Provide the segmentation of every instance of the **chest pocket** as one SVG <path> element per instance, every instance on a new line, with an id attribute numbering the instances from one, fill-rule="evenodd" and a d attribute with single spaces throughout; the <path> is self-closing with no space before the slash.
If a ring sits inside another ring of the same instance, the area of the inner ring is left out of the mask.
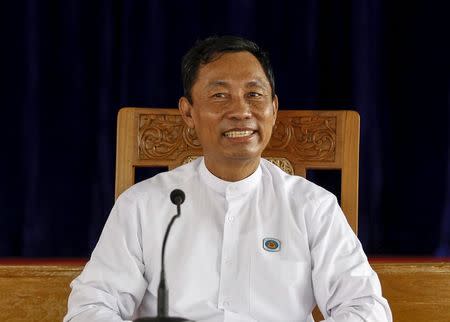
<path id="1" fill-rule="evenodd" d="M 306 308 L 313 305 L 311 275 L 309 262 L 300 260 L 297 258 L 290 258 L 282 250 L 279 252 L 268 252 L 264 250 L 260 250 L 251 255 L 250 264 L 250 307 L 251 315 L 260 322 L 265 320 L 272 321 L 278 320 L 287 321 L 304 321 L 305 316 L 309 313 Z"/>

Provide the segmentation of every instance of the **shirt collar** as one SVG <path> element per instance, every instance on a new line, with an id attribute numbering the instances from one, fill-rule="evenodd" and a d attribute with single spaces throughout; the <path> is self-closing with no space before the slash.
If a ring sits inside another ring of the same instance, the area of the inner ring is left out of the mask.
<path id="1" fill-rule="evenodd" d="M 257 169 L 249 176 L 239 181 L 233 182 L 223 180 L 217 177 L 208 170 L 205 164 L 204 158 L 202 158 L 199 168 L 200 177 L 210 188 L 219 193 L 226 196 L 239 195 L 249 192 L 255 188 L 261 180 L 262 174 L 261 165 L 258 165 Z"/>

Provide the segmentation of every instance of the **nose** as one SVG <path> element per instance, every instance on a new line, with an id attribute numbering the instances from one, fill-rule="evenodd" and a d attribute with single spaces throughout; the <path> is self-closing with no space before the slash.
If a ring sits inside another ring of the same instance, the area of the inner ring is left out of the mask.
<path id="1" fill-rule="evenodd" d="M 235 119 L 239 120 L 251 118 L 252 114 L 251 106 L 250 105 L 244 98 L 240 97 L 233 99 L 229 107 L 227 115 L 229 119 Z"/>

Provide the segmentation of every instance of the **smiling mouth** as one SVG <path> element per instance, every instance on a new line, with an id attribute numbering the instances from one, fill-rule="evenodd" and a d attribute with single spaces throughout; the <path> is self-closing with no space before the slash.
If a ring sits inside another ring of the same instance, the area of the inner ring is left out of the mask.
<path id="1" fill-rule="evenodd" d="M 231 130 L 233 131 L 228 131 L 224 133 L 224 136 L 230 138 L 237 138 L 246 137 L 251 135 L 256 131 L 248 130 L 241 131 L 235 130 Z"/>

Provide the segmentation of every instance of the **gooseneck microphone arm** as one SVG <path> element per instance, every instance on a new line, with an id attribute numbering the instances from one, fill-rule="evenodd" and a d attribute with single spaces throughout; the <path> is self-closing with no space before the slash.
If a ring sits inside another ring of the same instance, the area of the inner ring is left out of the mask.
<path id="1" fill-rule="evenodd" d="M 162 272 L 164 271 L 165 265 L 164 266 L 165 260 L 165 249 L 167 240 L 171 227 L 172 226 L 174 221 L 180 216 L 180 206 L 181 205 L 177 204 L 177 214 L 172 217 L 166 230 L 163 242 L 161 258 L 162 268 Z"/>
<path id="2" fill-rule="evenodd" d="M 171 192 L 170 197 L 171 201 L 177 206 L 177 214 L 171 218 L 166 230 L 163 241 L 161 257 L 161 266 L 160 281 L 158 289 L 157 306 L 157 317 L 145 317 L 134 320 L 134 322 L 194 322 L 185 318 L 177 317 L 168 317 L 168 307 L 169 303 L 168 298 L 168 290 L 166 285 L 165 268 L 165 248 L 168 236 L 171 228 L 175 220 L 180 216 L 181 212 L 180 205 L 185 201 L 185 195 L 183 191 L 178 189 L 176 189 Z"/>
<path id="3" fill-rule="evenodd" d="M 166 284 L 165 271 L 165 250 L 167 239 L 174 221 L 180 216 L 181 212 L 180 205 L 185 201 L 185 195 L 183 191 L 178 189 L 176 189 L 171 192 L 170 197 L 171 201 L 177 206 L 177 214 L 172 217 L 167 227 L 163 241 L 161 257 L 161 266 L 160 281 L 158 289 L 157 310 L 157 317 L 168 317 L 168 292 Z"/>

